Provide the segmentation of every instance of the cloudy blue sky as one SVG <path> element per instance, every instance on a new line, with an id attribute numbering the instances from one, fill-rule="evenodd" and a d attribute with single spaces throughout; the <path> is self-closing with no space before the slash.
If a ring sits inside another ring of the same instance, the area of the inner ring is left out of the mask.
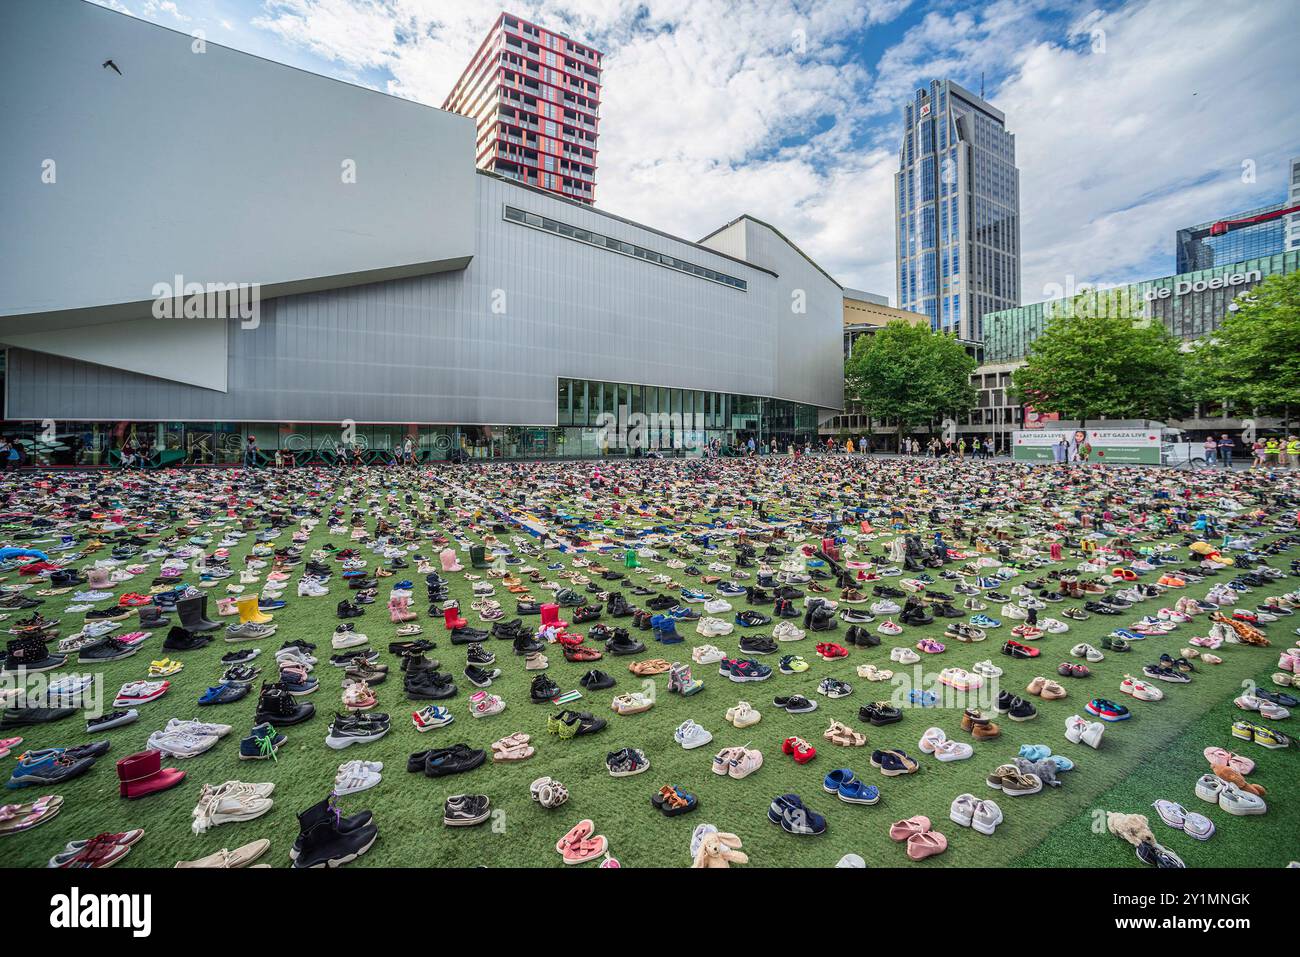
<path id="1" fill-rule="evenodd" d="M 977 92 L 983 74 L 988 99 L 1007 114 L 1021 172 L 1023 302 L 1074 282 L 1119 282 L 1173 273 L 1175 229 L 1284 198 L 1287 157 L 1300 154 L 1300 109 L 1296 108 L 1298 28 L 1293 5 L 1282 0 L 1247 0 L 1227 6 L 1214 0 L 1000 0 L 986 4 L 883 0 L 511 0 L 506 10 L 589 42 L 606 52 L 597 194 L 599 207 L 695 239 L 744 211 L 776 224 L 844 284 L 894 296 L 893 175 L 897 166 L 900 103 L 918 86 L 945 75 Z M 94 0 L 102 4 L 257 55 L 438 106 L 502 6 L 489 0 Z"/>

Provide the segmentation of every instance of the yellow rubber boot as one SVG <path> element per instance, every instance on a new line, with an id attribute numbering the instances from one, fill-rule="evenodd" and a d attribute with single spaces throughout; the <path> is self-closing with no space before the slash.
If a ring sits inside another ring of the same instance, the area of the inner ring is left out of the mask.
<path id="1" fill-rule="evenodd" d="M 240 597 L 237 602 L 240 623 L 256 622 L 260 624 L 272 621 L 272 616 L 262 612 L 258 606 L 258 595 Z"/>

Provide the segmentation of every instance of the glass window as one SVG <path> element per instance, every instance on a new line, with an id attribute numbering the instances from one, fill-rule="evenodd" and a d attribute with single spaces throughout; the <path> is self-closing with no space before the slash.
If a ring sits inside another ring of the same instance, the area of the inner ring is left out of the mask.
<path id="1" fill-rule="evenodd" d="M 561 377 L 558 381 L 558 397 L 557 401 L 558 413 L 558 424 L 563 425 L 571 425 L 573 420 L 571 404 L 572 390 L 572 381 Z"/>
<path id="2" fill-rule="evenodd" d="M 588 382 L 584 380 L 574 382 L 573 411 L 573 423 L 578 426 L 583 426 L 587 425 L 588 399 Z"/>

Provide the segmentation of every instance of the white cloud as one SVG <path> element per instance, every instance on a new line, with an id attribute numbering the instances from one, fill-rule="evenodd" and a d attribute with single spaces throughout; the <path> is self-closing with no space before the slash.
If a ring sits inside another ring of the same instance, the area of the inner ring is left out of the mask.
<path id="1" fill-rule="evenodd" d="M 116 11 L 131 16 L 136 15 L 120 0 L 92 0 L 93 3 Z"/>
<path id="2" fill-rule="evenodd" d="M 520 0 L 512 12 L 584 39 L 606 52 L 597 194 L 601 207 L 692 239 L 745 211 L 770 221 L 845 284 L 894 295 L 893 187 L 901 103 L 920 84 L 947 75 L 977 90 L 982 70 L 1017 139 L 1021 189 L 1025 300 L 1036 301 L 1044 284 L 1072 273 L 1083 279 L 1127 279 L 1164 255 L 1172 272 L 1172 239 L 1176 227 L 1251 205 L 1263 192 L 1281 194 L 1276 164 L 1299 145 L 1297 113 L 1278 106 L 1293 79 L 1282 37 L 1295 34 L 1288 8 L 1271 0 L 1248 0 L 1228 16 L 1211 0 L 1140 0 L 1104 13 L 1083 0 L 1000 0 L 965 11 L 946 7 L 926 15 L 871 65 L 844 59 L 854 31 L 879 29 L 906 8 L 909 0 L 709 0 Z M 474 0 L 267 0 L 254 25 L 395 94 L 439 106 L 500 9 Z M 1259 159 L 1260 185 L 1250 191 L 1234 175 L 1247 154 Z M 1090 52 L 1092 30 L 1105 30 L 1105 53 Z M 1209 170 L 1222 170 L 1222 178 L 1191 186 Z"/>
<path id="3" fill-rule="evenodd" d="M 1230 15 L 1210 0 L 1150 0 L 1087 19 L 1078 43 L 1067 49 L 1063 42 L 1035 45 L 1019 58 L 1017 74 L 997 94 L 997 105 L 1011 117 L 1021 173 L 1023 292 L 1025 302 L 1041 301 L 1043 286 L 1073 274 L 1081 279 L 1120 282 L 1173 273 L 1175 229 L 1283 198 L 1286 186 L 1284 160 L 1300 150 L 1300 127 L 1295 110 L 1279 109 L 1277 96 L 1294 82 L 1294 50 L 1274 39 L 1294 34 L 1294 11 L 1268 0 L 1238 5 Z M 1258 161 L 1258 184 L 1241 182 L 1241 162 L 1251 157 Z M 1089 30 L 1104 30 L 1104 53 L 1092 53 Z"/>
<path id="4" fill-rule="evenodd" d="M 143 9 L 143 14 L 152 19 L 159 19 L 159 14 L 166 14 L 178 22 L 188 22 L 191 18 L 183 13 L 172 0 L 146 0 Z"/>

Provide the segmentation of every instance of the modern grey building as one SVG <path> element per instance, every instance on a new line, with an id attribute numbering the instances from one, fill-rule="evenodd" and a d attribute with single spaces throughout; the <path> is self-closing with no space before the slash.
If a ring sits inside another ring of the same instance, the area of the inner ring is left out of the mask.
<path id="1" fill-rule="evenodd" d="M 0 341 L 5 347 L 5 428 L 57 463 L 102 464 L 126 440 L 150 448 L 156 461 L 225 461 L 254 433 L 261 448 L 321 459 L 340 442 L 381 451 L 411 438 L 426 458 L 459 448 L 489 456 L 623 454 L 631 446 L 677 450 L 705 443 L 814 436 L 819 421 L 842 409 L 842 288 L 775 228 L 745 215 L 695 243 L 474 168 L 475 123 L 466 118 L 263 60 L 77 0 L 16 0 L 7 10 L 0 108 L 8 135 L 0 149 L 0 201 L 8 220 L 0 266 Z"/>
<path id="2" fill-rule="evenodd" d="M 936 80 L 918 90 L 904 108 L 904 130 L 895 180 L 898 307 L 927 315 L 933 327 L 974 343 L 982 338 L 982 317 L 987 313 L 1020 305 L 1020 245 L 1019 176 L 1015 161 L 1015 136 L 1007 131 L 1003 112 L 951 80 Z"/>

